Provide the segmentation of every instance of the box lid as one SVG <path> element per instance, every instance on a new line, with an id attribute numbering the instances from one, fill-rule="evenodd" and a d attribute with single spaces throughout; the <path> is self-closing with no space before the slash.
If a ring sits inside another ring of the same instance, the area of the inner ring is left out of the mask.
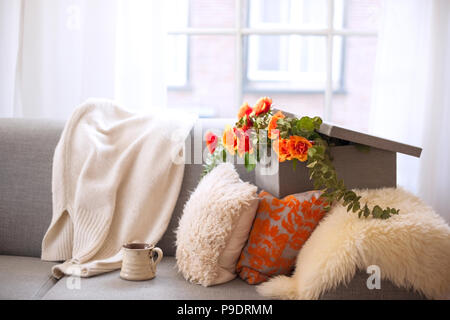
<path id="1" fill-rule="evenodd" d="M 344 140 L 377 148 L 394 152 L 398 152 L 416 157 L 420 157 L 422 150 L 420 147 L 418 147 L 398 142 L 361 132 L 352 130 L 329 123 L 324 122 L 318 131 L 323 134 L 332 137 Z M 288 112 L 282 111 L 285 115 L 290 116 L 299 117 Z"/>
<path id="2" fill-rule="evenodd" d="M 394 141 L 357 131 L 354 131 L 346 128 L 340 127 L 330 123 L 322 123 L 319 132 L 328 136 L 361 144 L 389 151 L 398 152 L 416 157 L 420 157 L 422 149 L 418 147 Z"/>

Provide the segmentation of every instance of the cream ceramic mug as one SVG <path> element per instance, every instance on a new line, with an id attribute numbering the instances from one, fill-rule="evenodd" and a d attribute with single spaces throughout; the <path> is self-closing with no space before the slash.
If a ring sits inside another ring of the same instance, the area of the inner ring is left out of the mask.
<path id="1" fill-rule="evenodd" d="M 127 280 L 148 280 L 154 278 L 156 274 L 156 267 L 163 257 L 163 253 L 161 249 L 152 245 L 144 243 L 130 243 L 123 246 L 123 255 L 122 266 L 120 274 L 120 278 Z M 154 253 L 158 254 L 156 260 L 154 260 Z"/>

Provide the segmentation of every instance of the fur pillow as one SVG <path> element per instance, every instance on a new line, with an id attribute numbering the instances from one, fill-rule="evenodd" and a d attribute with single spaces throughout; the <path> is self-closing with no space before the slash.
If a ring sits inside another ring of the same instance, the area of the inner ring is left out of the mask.
<path id="1" fill-rule="evenodd" d="M 279 276 L 268 281 L 258 287 L 258 292 L 264 295 L 284 299 L 318 299 L 323 293 L 336 287 L 341 283 L 346 284 L 352 279 L 357 269 L 366 270 L 369 265 L 379 265 L 382 279 L 387 279 L 399 287 L 411 288 L 422 293 L 429 298 L 443 298 L 450 292 L 450 228 L 444 220 L 418 198 L 401 189 L 386 188 L 384 189 L 357 191 L 362 197 L 361 202 L 372 206 L 377 204 L 383 207 L 394 207 L 400 209 L 400 214 L 385 220 L 369 218 L 360 220 L 356 214 L 348 213 L 342 205 L 336 204 L 315 230 L 298 255 L 295 272 L 292 277 Z"/>
<path id="2" fill-rule="evenodd" d="M 229 163 L 222 163 L 202 179 L 186 204 L 176 232 L 176 257 L 178 269 L 186 279 L 194 283 L 209 286 L 227 282 L 236 277 L 235 271 L 236 263 L 245 244 L 258 206 L 257 187 L 241 181 L 233 165 Z"/>

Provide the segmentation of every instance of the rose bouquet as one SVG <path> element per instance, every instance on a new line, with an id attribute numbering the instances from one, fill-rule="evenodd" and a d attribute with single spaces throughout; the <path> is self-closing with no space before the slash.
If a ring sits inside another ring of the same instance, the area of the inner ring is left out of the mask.
<path id="1" fill-rule="evenodd" d="M 357 213 L 359 217 L 370 217 L 386 219 L 400 212 L 396 208 L 383 208 L 377 205 L 370 209 L 367 204 L 362 205 L 360 201 L 361 197 L 353 191 L 346 188 L 343 180 L 338 178 L 330 156 L 329 145 L 335 145 L 341 142 L 317 132 L 323 122 L 320 117 L 310 117 L 306 116 L 299 118 L 286 116 L 280 111 L 275 112 L 272 108 L 272 98 L 264 97 L 259 99 L 252 108 L 247 102 L 241 106 L 238 112 L 238 120 L 234 126 L 227 126 L 220 137 L 211 132 L 207 132 L 205 137 L 209 154 L 205 162 L 204 174 L 206 174 L 221 162 L 226 162 L 228 157 L 236 155 L 244 159 L 245 168 L 250 171 L 256 167 L 256 163 L 260 161 L 263 151 L 274 150 L 279 162 L 292 161 L 294 171 L 298 162 L 305 163 L 315 188 L 323 191 L 322 196 L 328 203 L 326 210 L 330 209 L 333 202 L 340 201 L 350 211 Z"/>

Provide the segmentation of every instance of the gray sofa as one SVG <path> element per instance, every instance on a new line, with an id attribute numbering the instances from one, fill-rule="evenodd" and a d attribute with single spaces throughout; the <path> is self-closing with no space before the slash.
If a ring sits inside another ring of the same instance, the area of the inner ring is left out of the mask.
<path id="1" fill-rule="evenodd" d="M 120 279 L 118 271 L 86 279 L 80 279 L 79 286 L 74 285 L 75 278 L 63 278 L 58 281 L 51 277 L 50 268 L 55 263 L 40 261 L 42 239 L 52 217 L 51 190 L 52 156 L 62 130 L 64 123 L 59 121 L 24 119 L 0 119 L 0 299 L 233 299 L 237 300 L 250 299 L 263 299 L 257 293 L 254 286 L 248 285 L 238 278 L 226 284 L 207 288 L 188 283 L 176 270 L 174 255 L 174 230 L 185 202 L 198 183 L 202 169 L 200 164 L 186 164 L 182 189 L 169 228 L 158 245 L 163 249 L 165 255 L 157 270 L 157 277 L 153 280 L 141 282 L 129 282 Z M 347 286 L 342 286 L 323 295 L 322 299 L 421 299 L 420 295 L 395 286 L 387 281 L 382 281 L 380 290 L 369 290 L 366 285 L 368 275 L 361 270 Z M 202 130 L 192 130 L 198 136 L 210 128 L 220 129 L 233 120 L 215 119 L 201 119 Z M 254 182 L 254 174 L 246 172 L 242 165 L 237 166 L 241 179 Z"/>

